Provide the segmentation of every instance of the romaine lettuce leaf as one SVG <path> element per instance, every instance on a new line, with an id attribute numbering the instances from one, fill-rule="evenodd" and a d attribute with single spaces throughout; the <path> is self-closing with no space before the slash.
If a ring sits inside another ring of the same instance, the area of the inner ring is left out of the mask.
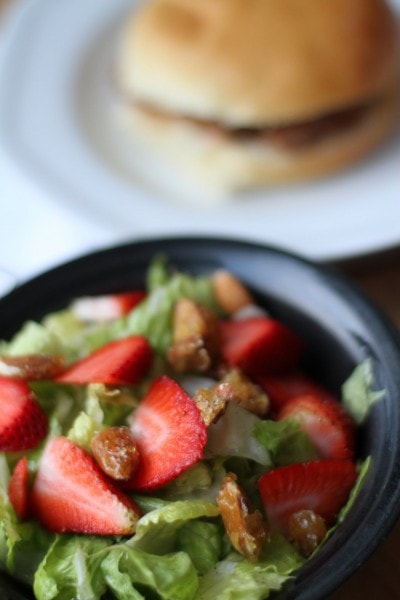
<path id="1" fill-rule="evenodd" d="M 194 599 L 199 600 L 252 600 L 263 600 L 268 597 L 272 591 L 280 590 L 283 584 L 289 580 L 292 573 L 302 566 L 304 561 L 284 538 L 276 535 L 265 547 L 261 559 L 258 563 L 251 563 L 234 552 L 218 564 L 200 579 L 200 584 Z"/>
<path id="2" fill-rule="evenodd" d="M 9 469 L 5 455 L 1 452 L 0 457 L 0 561 L 2 566 L 8 569 L 10 573 L 17 575 L 20 580 L 32 585 L 34 572 L 45 554 L 54 536 L 44 530 L 34 522 L 20 522 L 8 497 Z"/>
<path id="3" fill-rule="evenodd" d="M 206 465 L 204 461 L 200 461 L 176 478 L 169 484 L 165 486 L 162 493 L 164 498 L 173 499 L 182 499 L 195 498 L 207 496 L 210 489 L 213 483 L 213 475 L 211 469 Z"/>
<path id="4" fill-rule="evenodd" d="M 106 590 L 106 582 L 100 567 L 105 555 L 105 551 L 111 543 L 110 539 L 92 536 L 58 535 L 54 541 L 36 572 L 34 582 L 34 592 L 37 600 L 72 600 L 98 600 Z"/>
<path id="5" fill-rule="evenodd" d="M 111 549 L 101 565 L 102 571 L 107 584 L 118 600 L 147 600 L 154 597 L 164 600 L 192 600 L 198 586 L 198 577 L 189 556 L 183 552 L 176 552 L 162 556 L 147 553 L 137 549 L 129 547 L 124 544 L 119 544 Z"/>
<path id="6" fill-rule="evenodd" d="M 267 448 L 254 437 L 253 432 L 256 424 L 262 420 L 257 416 L 234 402 L 229 402 L 225 412 L 221 418 L 215 423 L 210 425 L 208 429 L 208 441 L 205 450 L 206 459 L 218 456 L 232 457 L 231 456 L 248 458 L 267 467 L 272 466 L 271 458 Z"/>
<path id="7" fill-rule="evenodd" d="M 148 297 L 127 316 L 125 322 L 121 322 L 120 335 L 140 334 L 146 336 L 155 350 L 164 356 L 172 341 L 172 322 L 173 308 L 176 301 L 183 297 L 191 299 L 214 310 L 218 310 L 215 301 L 211 279 L 207 277 L 197 277 L 176 273 L 164 285 L 155 287 Z"/>
<path id="8" fill-rule="evenodd" d="M 197 500 L 183 501 L 170 502 L 164 506 L 150 512 L 141 517 L 137 523 L 136 534 L 126 542 L 128 546 L 159 555 L 171 552 L 175 547 L 178 531 L 187 521 L 204 517 L 215 517 L 220 514 L 216 505 L 210 502 L 202 500 Z"/>
<path id="9" fill-rule="evenodd" d="M 39 323 L 32 321 L 26 322 L 20 330 L 5 347 L 5 352 L 12 354 L 24 354 L 40 352 L 65 356 L 71 362 L 114 339 L 137 334 L 146 336 L 155 350 L 163 356 L 170 345 L 172 337 L 171 329 L 173 307 L 177 299 L 184 297 L 194 300 L 218 313 L 220 309 L 215 298 L 211 278 L 207 276 L 194 276 L 178 272 L 169 273 L 166 264 L 159 260 L 149 267 L 148 279 L 150 288 L 147 298 L 133 309 L 129 315 L 105 323 L 88 324 L 81 320 L 68 308 L 48 315 Z"/>
<path id="10" fill-rule="evenodd" d="M 373 391 L 374 381 L 373 362 L 371 358 L 366 359 L 356 367 L 350 376 L 344 383 L 342 387 L 342 401 L 344 406 L 353 418 L 357 425 L 363 424 L 370 410 L 374 403 L 381 399 L 384 394 L 383 390 L 377 391 Z"/>
<path id="11" fill-rule="evenodd" d="M 82 334 L 85 329 L 85 324 L 75 317 L 71 311 L 66 309 L 47 315 L 40 323 L 33 321 L 27 321 L 6 346 L 3 352 L 12 355 L 19 355 L 35 353 L 40 353 L 65 356 L 67 359 L 72 360 L 77 357 L 77 349 L 73 341 Z"/>
<path id="12" fill-rule="evenodd" d="M 318 454 L 308 438 L 307 434 L 300 429 L 299 425 L 296 421 L 289 419 L 285 419 L 280 421 L 264 420 L 257 421 L 254 425 L 253 434 L 258 441 L 268 450 L 275 466 L 281 466 L 296 462 L 303 462 L 318 458 Z"/>
<path id="13" fill-rule="evenodd" d="M 221 557 L 222 547 L 222 538 L 220 526 L 216 523 L 197 520 L 191 520 L 184 524 L 178 532 L 178 541 L 179 547 L 189 555 L 195 567 L 198 574 L 202 575 L 214 567 Z"/>

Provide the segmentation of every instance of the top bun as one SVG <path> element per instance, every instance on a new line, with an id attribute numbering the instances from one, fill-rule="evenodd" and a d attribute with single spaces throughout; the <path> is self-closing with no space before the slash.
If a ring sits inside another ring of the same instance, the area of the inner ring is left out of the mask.
<path id="1" fill-rule="evenodd" d="M 394 15 L 384 0 L 154 0 L 132 14 L 123 30 L 117 64 L 117 79 L 122 91 L 134 100 L 190 117 L 217 121 L 228 126 L 242 127 L 284 124 L 306 120 L 372 100 L 388 91 L 397 76 L 396 45 L 397 33 Z"/>

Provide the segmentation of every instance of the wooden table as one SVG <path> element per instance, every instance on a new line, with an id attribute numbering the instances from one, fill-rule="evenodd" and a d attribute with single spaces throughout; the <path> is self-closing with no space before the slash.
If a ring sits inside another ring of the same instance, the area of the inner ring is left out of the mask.
<path id="1" fill-rule="evenodd" d="M 385 542 L 374 554 L 367 564 L 362 568 L 338 591 L 329 600 L 400 600 L 400 521 Z M 396 326 L 400 327 L 400 248 L 370 258 L 355 261 L 335 267 L 357 285 L 392 319 Z"/>

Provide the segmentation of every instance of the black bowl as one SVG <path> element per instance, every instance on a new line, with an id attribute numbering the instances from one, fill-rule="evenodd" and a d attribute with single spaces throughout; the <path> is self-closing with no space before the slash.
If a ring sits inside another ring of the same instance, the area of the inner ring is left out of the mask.
<path id="1" fill-rule="evenodd" d="M 278 249 L 247 242 L 199 237 L 150 240 L 131 243 L 97 252 L 77 259 L 43 274 L 15 289 L 0 301 L 0 338 L 9 338 L 28 319 L 38 319 L 46 313 L 63 307 L 76 296 L 122 290 L 143 285 L 145 272 L 154 255 L 162 253 L 181 269 L 196 274 L 224 267 L 235 273 L 253 292 L 259 302 L 267 306 L 270 312 L 294 328 L 306 339 L 308 348 L 304 366 L 321 382 L 338 394 L 341 385 L 355 366 L 368 356 L 373 358 L 377 389 L 385 389 L 384 397 L 375 404 L 367 421 L 360 431 L 358 448 L 359 458 L 372 455 L 372 466 L 362 490 L 344 522 L 317 555 L 300 570 L 292 588 L 285 597 L 300 600 L 316 600 L 325 598 L 339 587 L 367 560 L 393 527 L 400 513 L 400 337 L 388 319 L 356 289 L 335 272 Z M 26 600 L 33 595 L 17 582 L 4 575 L 0 578 L 1 599 Z"/>

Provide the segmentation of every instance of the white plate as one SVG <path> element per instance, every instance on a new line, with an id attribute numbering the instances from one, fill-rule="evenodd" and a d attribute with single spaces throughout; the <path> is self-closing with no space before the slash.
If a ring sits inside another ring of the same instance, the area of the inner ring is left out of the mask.
<path id="1" fill-rule="evenodd" d="M 0 157 L 27 179 L 35 190 L 94 223 L 98 223 L 120 238 L 143 237 L 159 234 L 205 233 L 246 238 L 280 245 L 318 260 L 337 260 L 387 248 L 400 243 L 400 132 L 383 148 L 360 165 L 337 176 L 314 183 L 277 189 L 241 196 L 230 204 L 213 207 L 186 205 L 156 184 L 156 177 L 148 178 L 149 166 L 142 171 L 139 156 L 134 156 L 131 174 L 127 173 L 127 148 L 111 117 L 110 104 L 113 100 L 112 64 L 116 32 L 133 0 L 40 0 L 24 1 L 10 19 L 3 34 L 2 61 L 0 72 Z M 189 197 L 195 191 L 186 188 Z"/>

